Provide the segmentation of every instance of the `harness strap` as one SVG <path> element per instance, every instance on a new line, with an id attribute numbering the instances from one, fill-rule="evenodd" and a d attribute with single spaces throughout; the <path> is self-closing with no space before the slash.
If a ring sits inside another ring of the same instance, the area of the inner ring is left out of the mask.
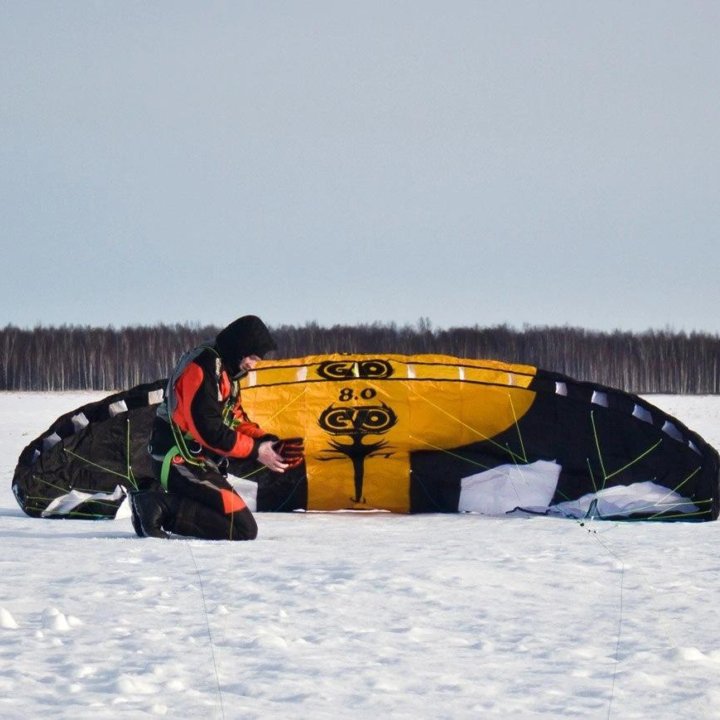
<path id="1" fill-rule="evenodd" d="M 174 459 L 179 456 L 188 464 L 203 468 L 211 461 L 207 457 L 199 456 L 188 448 L 187 441 L 195 442 L 191 435 L 184 433 L 173 419 L 176 402 L 174 385 L 190 363 L 203 351 L 210 350 L 217 356 L 216 381 L 220 382 L 220 375 L 219 354 L 211 342 L 206 342 L 187 352 L 181 359 L 168 382 L 165 395 L 165 402 L 160 405 L 157 415 L 169 423 L 173 435 L 174 443 L 164 456 L 162 462 L 160 479 L 162 488 L 167 492 L 170 469 Z M 232 381 L 230 394 L 223 408 L 222 415 L 223 421 L 228 427 L 235 428 L 242 420 L 238 418 L 233 418 L 232 412 L 240 392 L 240 381 Z"/>
<path id="2" fill-rule="evenodd" d="M 165 455 L 162 462 L 160 478 L 162 488 L 166 493 L 168 490 L 168 479 L 171 466 L 175 457 L 181 454 L 177 445 L 174 445 Z"/>

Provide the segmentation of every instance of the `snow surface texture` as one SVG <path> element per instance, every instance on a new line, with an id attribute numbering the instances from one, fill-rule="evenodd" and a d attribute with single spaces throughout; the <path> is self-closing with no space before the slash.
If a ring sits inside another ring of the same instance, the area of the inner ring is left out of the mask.
<path id="1" fill-rule="evenodd" d="M 720 718 L 720 613 L 720 524 L 688 524 L 588 522 L 543 517 L 503 518 L 463 515 L 394 516 L 387 514 L 259 514 L 260 537 L 253 543 L 137 539 L 127 516 L 112 521 L 38 520 L 23 516 L 10 490 L 12 473 L 20 450 L 62 413 L 102 395 L 97 393 L 0 394 L 0 535 L 2 539 L 0 602 L 0 719 L 41 718 L 112 720 L 119 718 L 247 719 L 302 718 Z M 653 396 L 649 398 L 720 447 L 720 397 Z"/>

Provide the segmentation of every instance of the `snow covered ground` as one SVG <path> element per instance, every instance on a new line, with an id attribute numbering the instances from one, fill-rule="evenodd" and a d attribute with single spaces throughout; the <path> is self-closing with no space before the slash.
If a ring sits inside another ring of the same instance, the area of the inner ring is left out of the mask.
<path id="1" fill-rule="evenodd" d="M 9 488 L 19 451 L 62 413 L 102 395 L 97 393 L 0 394 L 0 717 L 4 720 L 154 718 L 212 719 L 291 718 L 720 718 L 720 578 L 720 524 L 604 523 L 542 518 L 328 514 L 259 515 L 260 536 L 254 543 L 137 539 L 127 517 L 105 522 L 35 520 L 22 515 Z M 717 447 L 720 443 L 720 397 L 654 396 L 649 400 L 671 412 Z"/>

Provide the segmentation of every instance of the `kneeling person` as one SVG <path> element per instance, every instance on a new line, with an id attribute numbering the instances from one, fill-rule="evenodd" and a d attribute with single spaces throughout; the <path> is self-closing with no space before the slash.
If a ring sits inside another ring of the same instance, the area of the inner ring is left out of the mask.
<path id="1" fill-rule="evenodd" d="M 282 473 L 302 456 L 302 440 L 291 442 L 289 456 L 282 448 L 288 446 L 249 420 L 240 402 L 240 379 L 276 346 L 266 325 L 257 316 L 243 316 L 224 328 L 212 342 L 202 344 L 186 353 L 181 359 L 170 377 L 164 401 L 158 408 L 149 448 L 156 476 L 164 490 L 134 493 L 130 497 L 134 530 L 140 536 L 167 537 L 168 532 L 206 539 L 251 540 L 257 536 L 257 524 L 245 501 L 227 480 L 225 469 L 227 458 L 256 459 L 272 471 Z"/>

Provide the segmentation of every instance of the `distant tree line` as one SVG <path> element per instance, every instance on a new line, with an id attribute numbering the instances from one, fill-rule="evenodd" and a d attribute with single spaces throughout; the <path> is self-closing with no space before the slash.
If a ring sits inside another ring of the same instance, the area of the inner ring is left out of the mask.
<path id="1" fill-rule="evenodd" d="M 568 327 L 528 327 L 516 329 L 506 326 L 435 329 L 423 318 L 414 327 L 385 324 L 321 327 L 315 323 L 271 328 L 280 348 L 277 358 L 340 352 L 353 353 L 439 353 L 468 358 L 489 358 L 532 365 L 637 393 L 711 394 L 720 392 L 720 335 L 653 330 L 641 333 L 592 331 Z M 162 325 L 115 328 L 68 326 L 26 329 L 10 326 L 0 330 L 0 390 L 8 391 L 115 390 L 166 377 L 183 352 L 201 341 L 215 337 L 220 327 L 191 325 Z"/>

